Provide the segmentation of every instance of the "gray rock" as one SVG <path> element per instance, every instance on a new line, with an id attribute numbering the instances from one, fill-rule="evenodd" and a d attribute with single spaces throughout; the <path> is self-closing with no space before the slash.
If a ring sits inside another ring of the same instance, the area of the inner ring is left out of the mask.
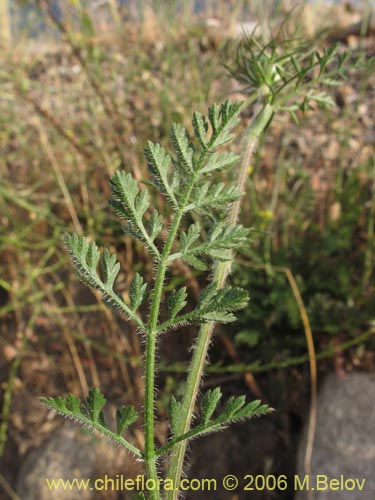
<path id="1" fill-rule="evenodd" d="M 126 452 L 104 438 L 97 439 L 91 432 L 71 422 L 66 422 L 60 429 L 51 435 L 47 442 L 30 453 L 20 468 L 17 486 L 17 493 L 22 500 L 53 500 L 57 499 L 68 500 L 87 500 L 103 498 L 118 498 L 118 494 L 114 491 L 101 492 L 88 488 L 73 487 L 71 491 L 65 490 L 61 485 L 58 489 L 50 490 L 46 481 L 62 479 L 67 480 L 84 480 L 102 478 L 106 475 L 110 478 L 116 478 L 116 474 L 124 474 L 128 477 L 132 477 L 134 473 L 134 467 L 129 465 L 135 463 Z"/>
<path id="2" fill-rule="evenodd" d="M 295 496 L 296 500 L 312 499 L 317 500 L 366 500 L 375 498 L 375 375 L 369 374 L 353 373 L 342 379 L 333 374 L 327 378 L 318 396 L 318 408 L 317 423 L 311 467 L 312 472 L 309 477 L 310 489 L 315 488 L 312 496 L 306 491 L 298 491 Z M 300 444 L 298 456 L 298 474 L 301 480 L 304 476 L 304 457 L 306 442 L 306 430 Z M 361 484 L 364 480 L 363 488 L 361 491 Z"/>

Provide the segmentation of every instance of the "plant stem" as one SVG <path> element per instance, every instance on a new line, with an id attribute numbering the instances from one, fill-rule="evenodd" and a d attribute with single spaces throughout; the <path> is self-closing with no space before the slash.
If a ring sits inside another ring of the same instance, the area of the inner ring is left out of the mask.
<path id="1" fill-rule="evenodd" d="M 192 360 L 190 365 L 184 397 L 182 403 L 181 427 L 178 430 L 178 435 L 184 434 L 188 432 L 190 428 L 198 392 L 201 382 L 207 354 L 215 324 L 216 323 L 212 322 L 207 324 L 202 325 L 199 332 Z M 246 135 L 246 149 L 241 164 L 238 181 L 238 188 L 244 192 L 247 176 L 247 171 L 251 157 L 252 157 L 257 146 L 258 140 L 262 133 L 273 116 L 274 111 L 274 107 L 268 103 L 255 116 Z M 167 478 L 173 480 L 174 490 L 167 493 L 167 500 L 176 500 L 179 492 L 178 487 L 181 475 L 186 448 L 186 441 L 177 444 L 172 451 L 169 467 L 167 473 Z M 229 273 L 231 268 L 231 260 L 217 263 L 213 278 L 213 282 L 217 283 L 218 288 L 222 288 Z M 232 225 L 236 224 L 239 216 L 240 206 L 240 200 L 232 204 L 228 219 L 228 224 Z"/>
<path id="2" fill-rule="evenodd" d="M 156 464 L 156 460 L 154 438 L 154 412 L 155 390 L 155 363 L 156 353 L 157 325 L 159 314 L 164 281 L 167 265 L 167 258 L 169 254 L 183 214 L 183 210 L 180 210 L 175 218 L 167 239 L 163 252 L 161 256 L 155 281 L 151 307 L 149 324 L 147 331 L 145 361 L 145 379 L 146 383 L 145 390 L 145 461 L 147 478 L 154 480 L 156 485 L 158 477 Z M 150 492 L 151 500 L 160 500 L 160 492 L 156 489 Z"/>
<path id="3" fill-rule="evenodd" d="M 155 280 L 152 301 L 150 311 L 150 316 L 146 339 L 145 366 L 145 379 L 146 383 L 145 392 L 145 462 L 147 478 L 152 480 L 156 483 L 158 478 L 154 438 L 154 413 L 155 391 L 155 371 L 156 345 L 158 330 L 158 320 L 165 276 L 169 256 L 183 216 L 192 191 L 197 180 L 197 173 L 194 172 L 187 187 L 179 208 L 176 213 L 161 255 Z M 151 500 L 160 500 L 160 492 L 156 489 L 150 492 Z M 209 150 L 205 150 L 202 154 L 198 163 L 198 167 L 202 164 Z"/>

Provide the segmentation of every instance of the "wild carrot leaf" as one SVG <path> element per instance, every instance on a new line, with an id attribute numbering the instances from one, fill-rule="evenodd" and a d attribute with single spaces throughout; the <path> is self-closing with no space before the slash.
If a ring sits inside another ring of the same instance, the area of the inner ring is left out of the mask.
<path id="1" fill-rule="evenodd" d="M 206 182 L 197 188 L 193 194 L 194 210 L 199 211 L 203 208 L 207 208 L 210 212 L 213 207 L 219 206 L 221 208 L 241 198 L 242 194 L 237 187 L 231 185 L 227 186 L 223 183 L 211 184 L 210 182 Z"/>
<path id="2" fill-rule="evenodd" d="M 64 241 L 76 270 L 78 276 L 85 284 L 101 292 L 103 296 L 103 301 L 114 310 L 126 315 L 135 321 L 140 328 L 145 329 L 143 322 L 127 305 L 116 293 L 113 288 L 115 280 L 119 271 L 119 266 L 114 255 L 110 255 L 109 251 L 105 250 L 100 260 L 104 279 L 101 278 L 94 264 L 98 262 L 99 249 L 94 242 L 88 242 L 88 240 L 75 234 L 65 234 Z"/>
<path id="3" fill-rule="evenodd" d="M 194 129 L 195 135 L 204 149 L 207 147 L 207 136 L 208 124 L 204 116 L 203 116 L 198 112 L 194 112 L 192 124 Z"/>
<path id="4" fill-rule="evenodd" d="M 136 272 L 135 276 L 131 282 L 130 287 L 130 306 L 133 311 L 136 311 L 146 298 L 147 287 L 147 283 L 145 283 L 142 277 Z"/>
<path id="5" fill-rule="evenodd" d="M 148 169 L 152 176 L 158 189 L 168 198 L 176 209 L 178 208 L 178 203 L 175 195 L 173 183 L 169 178 L 169 172 L 171 167 L 172 159 L 169 153 L 161 146 L 148 141 L 145 151 L 145 155 L 147 162 Z"/>
<path id="6" fill-rule="evenodd" d="M 169 311 L 170 319 L 174 319 L 179 312 L 184 308 L 187 303 L 187 294 L 186 287 L 183 287 L 176 291 L 174 289 L 168 298 L 167 304 Z"/>
<path id="7" fill-rule="evenodd" d="M 106 400 L 103 395 L 98 388 L 92 388 L 89 392 L 84 408 L 85 412 L 90 419 L 93 423 L 97 423 L 100 419 L 103 407 L 105 406 Z"/>
<path id="8" fill-rule="evenodd" d="M 143 221 L 143 217 L 150 204 L 147 188 L 140 192 L 137 181 L 128 173 L 117 171 L 110 180 L 110 185 L 113 198 L 110 203 L 115 213 L 120 217 L 126 220 L 127 224 L 123 227 L 124 231 L 143 242 L 153 255 L 159 258 L 159 253 L 145 227 Z"/>
<path id="9" fill-rule="evenodd" d="M 207 424 L 215 410 L 222 396 L 220 387 L 218 387 L 213 390 L 208 390 L 204 395 L 201 402 L 201 419 L 203 424 Z"/>
<path id="10" fill-rule="evenodd" d="M 153 210 L 148 224 L 147 231 L 150 237 L 151 241 L 154 241 L 161 231 L 162 231 L 163 227 L 162 220 L 163 222 L 163 216 L 158 214 L 157 210 Z"/>
<path id="11" fill-rule="evenodd" d="M 199 239 L 201 230 L 200 224 L 198 221 L 193 224 L 190 225 L 187 232 L 182 232 L 180 236 L 181 249 L 181 253 L 186 255 L 189 251 L 192 245 Z"/>
<path id="12" fill-rule="evenodd" d="M 175 436 L 181 422 L 182 406 L 180 402 L 176 401 L 175 397 L 173 396 L 172 396 L 169 402 L 169 406 L 168 410 L 170 426 L 171 426 L 172 434 Z"/>
<path id="13" fill-rule="evenodd" d="M 214 152 L 210 157 L 205 165 L 200 171 L 201 174 L 206 174 L 215 171 L 220 171 L 230 167 L 239 160 L 239 156 L 231 152 Z"/>
<path id="14" fill-rule="evenodd" d="M 120 264 L 116 260 L 116 255 L 111 255 L 108 249 L 104 249 L 103 255 L 101 261 L 101 266 L 104 277 L 104 282 L 105 286 L 109 289 L 113 289 L 114 283 L 118 275 L 120 268 Z"/>
<path id="15" fill-rule="evenodd" d="M 248 295 L 246 291 L 240 288 L 234 288 L 226 287 L 217 291 L 213 282 L 202 292 L 195 312 L 200 321 L 205 321 L 230 322 L 235 320 L 235 316 L 230 312 L 244 308 L 247 304 L 248 300 Z"/>
<path id="16" fill-rule="evenodd" d="M 99 389 L 93 387 L 90 391 L 84 405 L 80 399 L 76 398 L 73 394 L 69 394 L 66 398 L 60 397 L 43 397 L 39 400 L 47 406 L 65 417 L 72 418 L 82 424 L 98 431 L 126 448 L 138 457 L 142 456 L 141 451 L 121 436 L 122 433 L 125 428 L 135 422 L 137 414 L 132 407 L 123 407 L 119 409 L 117 413 L 118 433 L 115 433 L 106 425 L 103 414 L 103 409 L 106 401 Z"/>
<path id="17" fill-rule="evenodd" d="M 133 406 L 123 406 L 116 410 L 117 431 L 117 435 L 121 436 L 126 428 L 133 424 L 138 418 L 138 414 L 136 410 L 135 410 Z"/>
<path id="18" fill-rule="evenodd" d="M 191 146 L 188 134 L 185 128 L 180 124 L 173 124 L 171 131 L 172 142 L 175 149 L 177 153 L 180 164 L 185 174 L 188 176 L 193 174 L 194 165 L 193 158 L 193 150 Z"/>

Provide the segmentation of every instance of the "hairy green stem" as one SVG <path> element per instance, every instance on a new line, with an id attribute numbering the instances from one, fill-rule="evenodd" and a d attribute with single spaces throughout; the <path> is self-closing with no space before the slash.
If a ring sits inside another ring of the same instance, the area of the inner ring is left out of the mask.
<path id="1" fill-rule="evenodd" d="M 157 481 L 158 477 L 156 464 L 156 460 L 154 438 L 154 413 L 155 391 L 155 370 L 156 348 L 157 335 L 158 331 L 157 325 L 160 309 L 163 287 L 167 265 L 167 258 L 169 254 L 179 226 L 184 211 L 181 208 L 176 215 L 167 239 L 163 252 L 161 256 L 155 281 L 151 307 L 149 325 L 147 329 L 145 360 L 145 379 L 146 383 L 145 392 L 145 461 L 147 478 Z M 160 492 L 156 489 L 150 492 L 151 500 L 160 500 Z"/>
<path id="2" fill-rule="evenodd" d="M 209 346 L 211 341 L 215 323 L 212 322 L 201 326 L 198 336 L 189 370 L 185 392 L 182 404 L 181 426 L 178 430 L 178 436 L 187 433 L 190 429 L 197 397 L 202 378 Z M 271 119 L 274 112 L 274 107 L 270 104 L 266 104 L 254 118 L 246 135 L 246 149 L 241 164 L 238 181 L 238 188 L 244 192 L 247 176 L 247 171 L 251 157 L 252 157 L 257 146 L 258 140 Z M 172 451 L 170 462 L 167 474 L 167 478 L 172 480 L 174 485 L 173 491 L 167 492 L 167 500 L 176 500 L 179 493 L 178 486 L 182 471 L 187 442 L 186 440 L 177 444 Z M 224 284 L 231 267 L 231 260 L 217 263 L 213 278 L 213 281 L 217 283 L 218 288 L 222 288 Z M 239 216 L 240 206 L 240 200 L 232 204 L 228 219 L 228 223 L 232 225 L 236 224 Z"/>
<path id="3" fill-rule="evenodd" d="M 179 208 L 176 213 L 161 255 L 156 276 L 155 281 L 146 338 L 145 367 L 145 379 L 146 383 L 145 392 L 145 408 L 144 412 L 145 416 L 145 462 L 147 478 L 152 480 L 156 483 L 158 478 L 154 438 L 154 414 L 155 392 L 155 374 L 156 346 L 158 330 L 158 320 L 165 276 L 169 256 L 188 202 L 198 177 L 197 174 L 206 157 L 209 152 L 209 147 L 201 153 L 196 170 L 193 174 L 185 192 Z M 150 492 L 150 500 L 160 500 L 160 492 L 156 489 Z"/>

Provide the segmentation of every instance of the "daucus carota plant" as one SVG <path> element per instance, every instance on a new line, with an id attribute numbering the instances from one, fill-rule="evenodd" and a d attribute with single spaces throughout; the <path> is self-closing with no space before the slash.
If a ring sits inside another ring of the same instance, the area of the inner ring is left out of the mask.
<path id="1" fill-rule="evenodd" d="M 156 486 L 160 472 L 158 465 L 162 457 L 167 459 L 166 479 L 170 481 L 168 491 L 160 491 L 156 487 L 140 494 L 140 498 L 176 500 L 187 441 L 193 438 L 225 428 L 231 422 L 268 413 L 270 409 L 257 400 L 247 403 L 244 396 L 230 398 L 218 411 L 221 393 L 219 388 L 206 392 L 201 399 L 200 416 L 192 427 L 192 420 L 214 324 L 235 321 L 234 312 L 246 306 L 248 298 L 245 291 L 225 284 L 235 250 L 246 244 L 250 231 L 238 223 L 241 196 L 244 190 L 248 165 L 258 139 L 278 110 L 288 110 L 295 118 L 297 109 L 305 110 L 314 102 L 323 107 L 332 103 L 329 97 L 319 91 L 318 84 L 337 85 L 345 58 L 338 58 L 334 68 L 335 56 L 333 51 L 307 53 L 292 47 L 277 47 L 276 42 L 261 48 L 250 37 L 237 53 L 237 66 L 232 71 L 235 77 L 249 86 L 254 93 L 247 102 L 258 101 L 252 122 L 246 133 L 243 158 L 236 180 L 226 184 L 217 181 L 217 172 L 234 167 L 240 158 L 224 148 L 232 139 L 242 106 L 228 101 L 210 107 L 206 118 L 196 111 L 192 121 L 195 137 L 190 137 L 186 129 L 178 123 L 172 126 L 171 135 L 174 152 L 170 153 L 160 145 L 149 142 L 145 150 L 146 161 L 151 178 L 146 187 L 140 186 L 130 173 L 116 172 L 110 181 L 112 210 L 125 222 L 123 231 L 142 242 L 155 263 L 152 283 L 146 283 L 138 272 L 131 282 L 128 303 L 114 291 L 114 287 L 120 268 L 115 256 L 105 249 L 102 253 L 95 243 L 75 234 L 65 236 L 65 241 L 78 275 L 85 284 L 101 292 L 105 303 L 134 322 L 145 341 L 144 449 L 139 449 L 123 437 L 124 430 L 137 421 L 138 415 L 132 406 L 118 408 L 116 430 L 111 430 L 106 424 L 103 412 L 105 398 L 97 388 L 91 390 L 85 403 L 74 396 L 41 399 L 49 407 L 106 435 L 144 461 L 147 479 Z M 169 408 L 170 439 L 163 447 L 157 447 L 154 436 L 156 391 L 155 386 L 157 344 L 160 336 L 168 334 L 178 335 L 178 328 L 188 324 L 200 324 L 182 400 L 171 397 Z M 202 291 L 193 310 L 185 310 L 188 300 L 188 290 L 184 286 L 167 294 L 168 269 L 178 258 L 194 268 L 211 272 L 209 285 Z M 151 206 L 150 190 L 158 190 L 167 200 L 168 214 L 161 214 Z M 169 316 L 162 320 L 161 303 L 166 295 Z M 148 315 L 142 316 L 138 310 L 143 303 L 148 303 Z"/>
<path id="2" fill-rule="evenodd" d="M 122 437 L 124 429 L 136 421 L 138 415 L 132 406 L 124 406 L 117 411 L 117 428 L 115 432 L 108 428 L 103 415 L 104 397 L 97 388 L 91 390 L 85 404 L 71 394 L 65 398 L 42 398 L 43 402 L 60 413 L 73 418 L 105 434 L 144 460 L 147 478 L 156 482 L 158 478 L 157 461 L 162 455 L 175 453 L 177 445 L 194 437 L 223 428 L 233 421 L 267 413 L 269 409 L 258 400 L 246 403 L 245 397 L 230 398 L 219 415 L 214 412 L 221 398 L 220 388 L 206 392 L 202 397 L 200 422 L 192 428 L 187 428 L 184 404 L 172 397 L 169 412 L 171 438 L 164 447 L 155 447 L 154 428 L 156 344 L 160 335 L 190 323 L 211 324 L 215 322 L 227 323 L 236 320 L 233 312 L 247 306 L 247 292 L 239 288 L 223 287 L 218 272 L 214 271 L 214 278 L 202 292 L 194 309 L 188 312 L 184 311 L 187 300 L 187 288 L 182 287 L 173 291 L 167 298 L 169 317 L 164 322 L 159 318 L 168 267 L 177 259 L 182 259 L 191 266 L 201 270 L 211 265 L 218 270 L 219 262 L 228 262 L 232 257 L 231 251 L 246 243 L 250 231 L 238 224 L 228 224 L 226 216 L 228 205 L 238 201 L 242 194 L 236 185 L 217 183 L 213 174 L 219 170 L 227 169 L 234 165 L 238 158 L 234 153 L 217 150 L 232 139 L 232 130 L 238 121 L 240 106 L 227 101 L 220 106 L 214 105 L 210 107 L 207 120 L 199 113 L 194 113 L 193 124 L 196 140 L 193 146 L 185 128 L 180 125 L 173 125 L 171 133 L 175 154 L 174 158 L 160 145 L 149 142 L 145 151 L 149 171 L 155 188 L 165 196 L 173 213 L 169 227 L 163 222 L 163 216 L 154 209 L 150 213 L 150 196 L 147 188 L 142 190 L 130 173 L 116 172 L 110 182 L 112 195 L 111 204 L 116 214 L 125 221 L 124 231 L 141 241 L 156 263 L 151 292 L 140 274 L 136 274 L 130 285 L 130 301 L 125 303 L 114 290 L 114 283 L 121 267 L 114 256 L 106 249 L 101 253 L 95 243 L 75 234 L 65 236 L 65 243 L 80 278 L 89 286 L 100 291 L 106 304 L 135 322 L 145 341 L 145 387 L 144 416 L 145 450 L 140 450 Z M 150 302 L 148 320 L 144 321 L 139 313 L 139 307 L 146 301 Z M 194 211 L 197 215 L 196 220 L 182 231 L 182 223 Z M 197 345 L 195 351 L 201 357 L 206 355 L 206 346 Z M 160 499 L 160 492 L 155 489 L 147 493 L 151 499 Z M 167 229 L 167 238 L 162 242 L 158 237 L 163 229 Z M 200 380 L 190 380 L 189 384 L 197 388 Z M 195 379 L 199 374 L 195 368 L 189 376 Z M 203 227 L 209 233 L 204 239 L 201 235 Z"/>

